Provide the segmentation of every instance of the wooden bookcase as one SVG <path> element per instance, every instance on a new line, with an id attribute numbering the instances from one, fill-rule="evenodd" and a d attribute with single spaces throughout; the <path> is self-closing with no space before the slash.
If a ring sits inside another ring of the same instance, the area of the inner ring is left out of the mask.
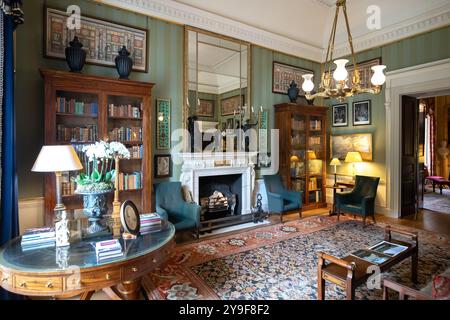
<path id="1" fill-rule="evenodd" d="M 286 187 L 291 190 L 299 191 L 303 191 L 303 209 L 306 210 L 322 207 L 326 207 L 326 143 L 327 116 L 325 107 L 317 106 L 311 106 L 288 103 L 284 103 L 275 105 L 275 128 L 279 130 L 279 172 Z"/>
<path id="2" fill-rule="evenodd" d="M 152 122 L 151 101 L 151 91 L 154 84 L 127 80 L 120 80 L 109 78 L 55 70 L 42 69 L 41 74 L 45 81 L 45 145 L 66 144 L 72 144 L 84 165 L 83 154 L 81 150 L 83 146 L 104 139 L 111 141 L 120 141 L 129 149 L 133 159 L 120 161 L 120 172 L 129 175 L 134 174 L 134 178 L 128 178 L 134 185 L 120 191 L 120 201 L 129 200 L 133 201 L 141 212 L 151 212 L 152 169 L 151 126 Z M 64 173 L 62 190 L 63 202 L 68 210 L 79 209 L 83 207 L 82 197 L 73 193 L 75 186 L 69 179 L 78 173 Z M 45 174 L 45 225 L 51 225 L 54 218 L 53 210 L 56 198 L 55 179 L 54 174 Z M 110 211 L 112 209 L 113 193 L 111 199 Z"/>

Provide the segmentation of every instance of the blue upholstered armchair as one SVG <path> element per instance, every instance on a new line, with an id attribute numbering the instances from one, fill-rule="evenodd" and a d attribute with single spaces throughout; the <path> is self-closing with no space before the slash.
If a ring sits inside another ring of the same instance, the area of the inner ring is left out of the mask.
<path id="1" fill-rule="evenodd" d="M 364 225 L 365 225 L 366 217 L 371 216 L 375 223 L 375 201 L 380 177 L 358 176 L 357 174 L 355 182 L 355 186 L 352 191 L 339 193 L 336 194 L 336 206 L 338 213 L 338 220 L 341 210 L 355 215 L 357 214 L 362 216 Z"/>
<path id="2" fill-rule="evenodd" d="M 161 215 L 161 217 L 171 222 L 175 227 L 176 231 L 195 230 L 196 232 L 197 240 L 199 238 L 200 216 L 201 207 L 194 203 L 188 203 L 183 199 L 182 192 L 181 182 L 163 182 L 156 185 L 156 212 Z"/>
<path id="3" fill-rule="evenodd" d="M 302 192 L 291 191 L 284 188 L 281 178 L 278 174 L 276 175 L 267 175 L 263 176 L 264 181 L 267 194 L 269 211 L 272 213 L 279 213 L 281 221 L 283 220 L 283 212 L 298 210 L 300 219 L 302 215 Z"/>

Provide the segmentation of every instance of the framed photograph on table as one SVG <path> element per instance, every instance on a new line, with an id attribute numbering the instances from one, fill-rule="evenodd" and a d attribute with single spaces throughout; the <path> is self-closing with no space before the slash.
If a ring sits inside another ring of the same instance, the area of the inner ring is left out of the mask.
<path id="1" fill-rule="evenodd" d="M 167 178 L 172 176 L 172 166 L 171 155 L 155 155 L 155 160 L 154 158 L 155 164 L 155 168 L 154 166 L 155 174 L 155 178 Z"/>
<path id="2" fill-rule="evenodd" d="M 292 80 L 295 81 L 299 89 L 299 96 L 304 96 L 305 92 L 302 90 L 302 86 L 303 80 L 302 75 L 309 74 L 315 74 L 312 70 L 305 69 L 290 65 L 274 61 L 273 64 L 272 90 L 273 93 L 287 94 Z"/>
<path id="3" fill-rule="evenodd" d="M 332 126 L 335 127 L 339 127 L 348 126 L 348 105 L 349 104 L 346 103 L 342 104 L 332 105 Z"/>
<path id="4" fill-rule="evenodd" d="M 364 100 L 366 101 L 354 102 L 353 103 L 353 124 L 354 126 L 365 125 L 370 125 L 371 123 L 371 101 L 369 100 Z"/>

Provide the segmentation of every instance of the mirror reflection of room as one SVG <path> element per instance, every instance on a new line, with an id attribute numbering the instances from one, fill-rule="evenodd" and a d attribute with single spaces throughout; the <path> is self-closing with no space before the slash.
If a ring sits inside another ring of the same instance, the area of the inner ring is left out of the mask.
<path id="1" fill-rule="evenodd" d="M 249 45 L 243 42 L 192 30 L 187 28 L 186 32 L 187 42 L 187 61 L 188 67 L 186 107 L 188 120 L 192 128 L 194 121 L 199 131 L 203 134 L 207 131 L 217 129 L 218 133 L 203 143 L 202 150 L 216 138 L 222 136 L 220 144 L 224 150 L 226 141 L 224 134 L 226 130 L 239 129 L 246 129 L 256 124 L 257 113 L 250 106 L 248 87 Z"/>

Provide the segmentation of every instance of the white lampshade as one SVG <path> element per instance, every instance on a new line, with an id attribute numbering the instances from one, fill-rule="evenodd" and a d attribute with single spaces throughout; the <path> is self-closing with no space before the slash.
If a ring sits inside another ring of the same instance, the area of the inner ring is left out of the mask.
<path id="1" fill-rule="evenodd" d="M 71 145 L 53 145 L 51 146 L 43 146 L 33 166 L 32 171 L 37 172 L 53 172 L 74 171 L 82 169 L 83 167 L 74 149 Z"/>
<path id="2" fill-rule="evenodd" d="M 362 158 L 359 152 L 348 152 L 346 158 L 345 157 L 345 162 L 348 163 L 363 162 Z"/>
<path id="3" fill-rule="evenodd" d="M 314 84 L 312 81 L 313 74 L 304 74 L 306 75 L 302 75 L 302 76 L 304 80 L 302 85 L 302 89 L 306 92 L 311 92 L 314 88 Z"/>
<path id="4" fill-rule="evenodd" d="M 373 85 L 377 85 L 380 86 L 384 84 L 386 80 L 386 76 L 384 75 L 383 70 L 387 67 L 384 65 L 377 65 L 370 68 L 375 72 L 371 78 L 371 82 Z"/>
<path id="5" fill-rule="evenodd" d="M 337 67 L 333 74 L 333 78 L 337 81 L 341 81 L 346 80 L 346 79 L 348 76 L 348 72 L 345 67 L 345 65 L 350 61 L 346 59 L 339 59 L 334 61 Z"/>
<path id="6" fill-rule="evenodd" d="M 340 166 L 341 164 L 340 160 L 337 158 L 333 158 L 331 162 L 330 161 L 330 165 L 335 166 Z"/>

